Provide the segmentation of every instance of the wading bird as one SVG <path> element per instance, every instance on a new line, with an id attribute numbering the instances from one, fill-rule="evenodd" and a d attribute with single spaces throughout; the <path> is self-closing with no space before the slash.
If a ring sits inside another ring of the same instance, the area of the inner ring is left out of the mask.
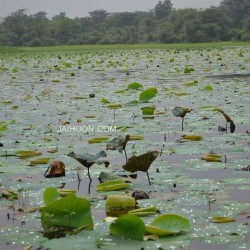
<path id="1" fill-rule="evenodd" d="M 97 155 L 93 155 L 86 153 L 80 154 L 74 153 L 73 151 L 69 153 L 66 155 L 73 158 L 76 160 L 88 169 L 88 176 L 91 182 L 92 180 L 90 176 L 89 168 L 94 164 L 99 164 L 97 165 L 105 164 L 105 167 L 107 167 L 109 166 L 109 162 L 107 158 L 106 159 L 107 155 L 105 151 L 101 151 L 96 154 Z M 78 178 L 80 181 L 79 172 L 78 174 Z"/>
<path id="2" fill-rule="evenodd" d="M 173 115 L 176 117 L 181 117 L 182 119 L 182 132 L 184 129 L 184 118 L 186 114 L 191 112 L 192 110 L 192 109 L 181 107 L 175 107 L 172 111 Z"/>
<path id="3" fill-rule="evenodd" d="M 106 146 L 106 150 L 118 150 L 118 152 L 122 153 L 123 150 L 125 154 L 126 161 L 127 163 L 127 157 L 126 148 L 125 150 L 128 140 L 129 142 L 130 136 L 128 135 L 124 135 L 126 136 L 120 135 L 114 138 L 110 141 L 108 142 Z"/>

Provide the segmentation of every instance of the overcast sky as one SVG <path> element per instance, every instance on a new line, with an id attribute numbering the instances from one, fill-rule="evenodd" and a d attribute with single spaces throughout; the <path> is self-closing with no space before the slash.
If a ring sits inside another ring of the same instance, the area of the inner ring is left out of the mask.
<path id="1" fill-rule="evenodd" d="M 72 17 L 70 18 L 88 16 L 89 11 L 101 9 L 107 10 L 108 12 L 137 11 L 147 11 L 154 8 L 154 7 L 158 2 L 158 0 L 0 0 L 0 17 L 5 17 L 18 9 L 28 9 L 28 14 L 33 14 L 39 11 L 45 11 L 49 18 L 61 12 L 65 12 L 67 16 Z M 195 8 L 207 8 L 207 7 L 219 5 L 222 0 L 172 0 L 174 8 L 184 8 L 188 7 Z"/>

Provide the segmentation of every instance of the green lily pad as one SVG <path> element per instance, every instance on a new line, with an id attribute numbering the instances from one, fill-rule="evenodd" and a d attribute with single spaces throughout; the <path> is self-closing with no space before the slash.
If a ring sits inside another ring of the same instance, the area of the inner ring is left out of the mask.
<path id="1" fill-rule="evenodd" d="M 132 83 L 130 83 L 127 87 L 127 89 L 138 89 L 143 88 L 143 85 L 139 84 L 141 83 L 134 82 Z"/>
<path id="2" fill-rule="evenodd" d="M 40 159 L 35 159 L 30 161 L 29 165 L 32 166 L 43 164 L 47 164 L 49 162 L 50 158 L 38 158 Z"/>
<path id="3" fill-rule="evenodd" d="M 154 97 L 155 97 L 155 96 L 157 93 L 157 89 L 155 88 L 149 88 L 147 89 L 142 92 L 141 93 L 139 97 L 139 101 L 142 102 L 147 102 Z"/>
<path id="4" fill-rule="evenodd" d="M 129 214 L 133 214 L 139 216 L 145 216 L 152 215 L 156 214 L 157 210 L 156 207 L 144 207 L 146 208 L 141 208 L 132 210 L 127 213 Z"/>
<path id="5" fill-rule="evenodd" d="M 101 102 L 105 104 L 111 103 L 107 100 L 108 99 L 103 98 L 102 98 Z"/>
<path id="6" fill-rule="evenodd" d="M 235 222 L 235 219 L 233 218 L 228 217 L 224 216 L 214 216 L 211 221 L 214 223 L 226 223 Z"/>
<path id="7" fill-rule="evenodd" d="M 182 139 L 190 141 L 199 141 L 203 140 L 203 136 L 196 134 L 191 134 L 187 135 L 182 135 Z"/>
<path id="8" fill-rule="evenodd" d="M 10 123 L 6 122 L 0 122 L 0 132 L 4 132 L 7 131 L 8 127 L 7 129 L 7 125 Z"/>
<path id="9" fill-rule="evenodd" d="M 122 195 L 108 195 L 106 199 L 105 208 L 107 212 L 107 210 L 118 209 L 126 209 L 135 207 L 136 203 L 135 199 L 133 197 Z"/>
<path id="10" fill-rule="evenodd" d="M 174 214 L 167 214 L 163 215 L 160 215 L 155 218 L 149 226 L 145 226 L 148 233 L 155 234 L 161 236 L 169 235 L 173 234 L 177 234 L 181 232 L 187 232 L 191 229 L 191 225 L 188 219 L 182 216 Z"/>
<path id="11" fill-rule="evenodd" d="M 108 141 L 109 139 L 109 137 L 97 137 L 95 138 L 89 139 L 88 142 L 90 144 L 100 143 L 104 143 Z"/>
<path id="12" fill-rule="evenodd" d="M 187 68 L 187 66 L 184 70 L 185 75 L 186 74 L 189 74 L 195 71 L 195 69 L 191 68 Z"/>
<path id="13" fill-rule="evenodd" d="M 127 188 L 130 185 L 123 180 L 112 180 L 110 181 L 109 181 L 96 185 L 96 190 L 99 191 L 113 191 Z"/>
<path id="14" fill-rule="evenodd" d="M 114 104 L 109 104 L 108 103 L 107 108 L 112 109 L 118 109 L 122 108 L 122 104 L 116 104 L 112 103 Z"/>
<path id="15" fill-rule="evenodd" d="M 135 100 L 125 103 L 125 106 L 136 106 L 140 103 L 138 102 L 140 101 Z"/>
<path id="16" fill-rule="evenodd" d="M 25 150 L 27 151 L 17 151 L 16 153 L 19 158 L 24 159 L 31 157 L 42 155 L 42 153 L 38 151 L 31 151 Z"/>
<path id="17" fill-rule="evenodd" d="M 121 178 L 115 174 L 111 173 L 104 172 L 102 171 L 99 176 L 98 178 L 101 183 L 108 182 L 106 181 L 118 180 L 122 180 L 122 178 Z"/>
<path id="18" fill-rule="evenodd" d="M 60 199 L 60 195 L 56 188 L 52 187 L 48 187 L 44 192 L 43 194 L 43 198 L 45 205 L 47 205 L 52 202 L 58 199 L 59 197 Z"/>
<path id="19" fill-rule="evenodd" d="M 183 84 L 184 86 L 188 87 L 197 86 L 198 84 L 198 82 L 199 81 L 195 80 L 194 81 Z"/>
<path id="20" fill-rule="evenodd" d="M 221 162 L 222 160 L 222 156 L 215 154 L 208 154 L 203 156 L 202 155 L 201 159 L 206 161 L 209 162 Z"/>
<path id="21" fill-rule="evenodd" d="M 146 230 L 145 229 L 145 225 L 143 221 L 138 217 L 134 215 L 126 215 L 122 217 L 117 219 L 111 223 L 109 228 L 110 232 L 110 234 L 122 237 L 127 238 L 134 240 L 143 240 L 143 237 Z"/>
<path id="22" fill-rule="evenodd" d="M 213 91 L 213 87 L 209 85 L 205 85 L 202 89 L 204 91 Z"/>
<path id="23" fill-rule="evenodd" d="M 155 107 L 154 106 L 151 106 L 147 107 L 143 107 L 141 108 L 143 116 L 144 115 L 154 115 Z"/>
<path id="24" fill-rule="evenodd" d="M 90 205 L 89 201 L 83 198 L 76 197 L 73 193 L 67 196 L 49 203 L 47 206 L 40 208 L 41 215 L 41 219 L 43 226 L 48 227 L 56 226 L 60 227 L 73 228 L 78 228 L 86 225 L 85 229 L 89 230 L 93 230 L 93 222 L 91 214 Z"/>
<path id="25" fill-rule="evenodd" d="M 218 109 L 218 107 L 211 105 L 207 105 L 205 106 L 201 106 L 200 109 L 206 111 L 214 111 Z"/>

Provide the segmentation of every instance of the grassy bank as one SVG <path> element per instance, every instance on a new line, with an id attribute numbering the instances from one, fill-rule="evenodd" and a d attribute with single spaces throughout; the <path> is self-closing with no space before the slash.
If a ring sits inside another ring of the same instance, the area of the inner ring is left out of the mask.
<path id="1" fill-rule="evenodd" d="M 0 46 L 0 54 L 15 53 L 23 53 L 52 52 L 80 51 L 85 50 L 94 50 L 92 51 L 99 50 L 120 50 L 154 49 L 198 49 L 220 47 L 225 47 L 246 46 L 250 46 L 250 42 L 214 42 L 212 43 L 184 43 L 164 44 L 154 43 L 132 44 L 126 44 L 104 45 L 64 45 L 60 46 L 42 47 L 20 47 Z"/>

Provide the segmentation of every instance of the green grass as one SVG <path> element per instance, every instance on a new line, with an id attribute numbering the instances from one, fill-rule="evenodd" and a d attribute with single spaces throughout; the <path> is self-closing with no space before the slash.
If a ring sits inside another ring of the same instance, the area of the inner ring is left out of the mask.
<path id="1" fill-rule="evenodd" d="M 132 44 L 127 44 L 105 45 L 64 45 L 60 46 L 42 47 L 18 47 L 0 46 L 0 54 L 13 53 L 30 53 L 53 52 L 67 52 L 82 51 L 86 50 L 88 51 L 111 50 L 126 50 L 149 49 L 199 49 L 221 47 L 249 46 L 250 46 L 250 42 L 215 42 L 211 43 L 182 43 L 166 44 L 154 43 Z"/>

